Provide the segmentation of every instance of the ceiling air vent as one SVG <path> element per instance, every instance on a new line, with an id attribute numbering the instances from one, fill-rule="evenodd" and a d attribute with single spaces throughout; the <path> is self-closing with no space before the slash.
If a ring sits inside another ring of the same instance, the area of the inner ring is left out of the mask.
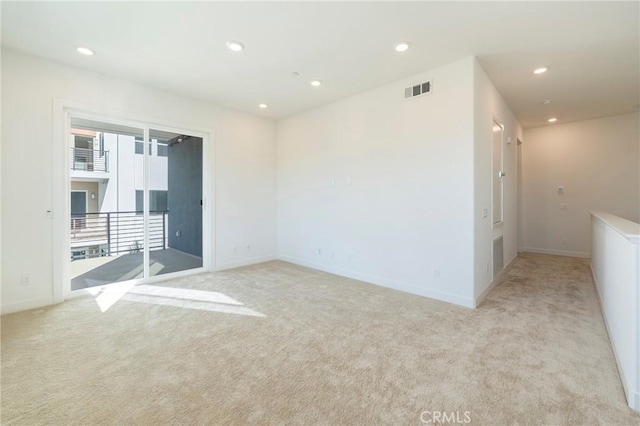
<path id="1" fill-rule="evenodd" d="M 431 80 L 423 83 L 412 86 L 405 89 L 405 94 L 403 98 L 408 99 L 423 95 L 431 92 Z"/>

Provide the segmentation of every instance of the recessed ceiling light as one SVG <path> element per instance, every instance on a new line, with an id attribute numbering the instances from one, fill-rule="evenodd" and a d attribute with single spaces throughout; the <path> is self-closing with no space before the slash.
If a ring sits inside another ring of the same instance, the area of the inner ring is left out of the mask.
<path id="1" fill-rule="evenodd" d="M 311 85 L 315 87 L 317 87 L 321 85 L 322 85 L 322 81 L 320 80 L 314 80 L 310 82 Z"/>
<path id="2" fill-rule="evenodd" d="M 541 67 L 536 69 L 532 72 L 535 74 L 542 74 L 548 71 L 549 67 Z"/>
<path id="3" fill-rule="evenodd" d="M 86 56 L 90 56 L 94 55 L 94 53 L 91 49 L 84 47 L 77 47 L 76 51 Z"/>
<path id="4" fill-rule="evenodd" d="M 258 108 L 264 109 L 268 108 L 268 105 L 263 103 L 262 103 L 258 105 L 260 107 Z"/>
<path id="5" fill-rule="evenodd" d="M 557 121 L 557 118 L 553 117 L 551 119 L 550 117 L 547 121 L 550 123 L 553 123 Z"/>
<path id="6" fill-rule="evenodd" d="M 549 106 L 551 104 L 551 100 L 547 99 L 540 102 L 545 106 Z"/>
<path id="7" fill-rule="evenodd" d="M 403 52 L 409 49 L 410 45 L 408 42 L 401 42 L 395 46 L 395 50 L 398 52 Z"/>
<path id="8" fill-rule="evenodd" d="M 228 41 L 226 44 L 229 49 L 235 52 L 239 52 L 243 50 L 244 49 L 244 45 L 240 42 L 236 41 Z"/>

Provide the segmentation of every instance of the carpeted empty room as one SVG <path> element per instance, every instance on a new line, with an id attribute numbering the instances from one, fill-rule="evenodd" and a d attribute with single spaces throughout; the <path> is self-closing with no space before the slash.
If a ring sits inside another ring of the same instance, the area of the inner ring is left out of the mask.
<path id="1" fill-rule="evenodd" d="M 155 291 L 120 293 L 107 305 L 99 306 L 100 294 L 75 298 L 60 305 L 2 316 L 2 424 L 381 424 L 425 424 L 431 412 L 460 412 L 458 421 L 474 424 L 604 424 L 631 425 L 640 423 L 640 417 L 627 406 L 590 273 L 588 260 L 523 253 L 478 309 L 473 310 L 277 261 L 154 284 Z M 190 289 L 212 297 L 188 300 Z"/>
<path id="2" fill-rule="evenodd" d="M 605 425 L 640 426 L 640 1 L 91 1 L 24 1 L 0 2 L 0 425 L 186 425 Z"/>

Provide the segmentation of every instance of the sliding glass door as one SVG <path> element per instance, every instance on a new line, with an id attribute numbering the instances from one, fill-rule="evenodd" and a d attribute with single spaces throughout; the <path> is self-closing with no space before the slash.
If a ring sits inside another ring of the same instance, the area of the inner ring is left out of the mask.
<path id="1" fill-rule="evenodd" d="M 199 268 L 203 267 L 203 215 L 202 210 L 203 188 L 202 138 L 142 126 L 138 128 L 102 121 L 72 116 L 70 130 L 71 134 L 70 207 L 70 229 L 71 291 L 124 281 L 146 279 L 154 276 Z"/>

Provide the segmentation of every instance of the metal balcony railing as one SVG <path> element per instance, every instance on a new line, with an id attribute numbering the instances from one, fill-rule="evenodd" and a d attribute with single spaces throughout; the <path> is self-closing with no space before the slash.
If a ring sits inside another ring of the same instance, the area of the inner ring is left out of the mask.
<path id="1" fill-rule="evenodd" d="M 109 172 L 109 150 L 95 150 L 83 148 L 77 148 L 73 147 L 71 150 L 71 169 L 75 170 L 95 172 Z"/>
<path id="2" fill-rule="evenodd" d="M 88 213 L 80 215 L 71 215 L 71 260 L 76 260 L 117 254 L 142 252 L 144 248 L 144 219 L 142 211 L 131 211 L 127 212 L 116 212 Z M 150 211 L 149 222 L 149 250 L 167 249 L 167 232 L 168 210 Z M 93 251 L 88 247 L 96 247 Z"/>

